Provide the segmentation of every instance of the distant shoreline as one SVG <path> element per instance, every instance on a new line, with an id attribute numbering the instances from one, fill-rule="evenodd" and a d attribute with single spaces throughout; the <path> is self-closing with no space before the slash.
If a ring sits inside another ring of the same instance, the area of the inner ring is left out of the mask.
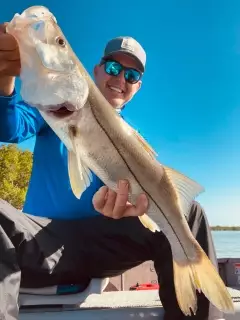
<path id="1" fill-rule="evenodd" d="M 213 231 L 240 231 L 240 226 L 212 226 L 209 228 Z"/>

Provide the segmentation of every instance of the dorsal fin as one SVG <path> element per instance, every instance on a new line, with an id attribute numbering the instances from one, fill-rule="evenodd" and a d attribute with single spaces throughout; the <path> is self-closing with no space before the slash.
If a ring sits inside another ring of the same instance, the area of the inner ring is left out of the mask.
<path id="1" fill-rule="evenodd" d="M 120 117 L 120 115 L 116 115 L 121 119 L 121 123 L 124 129 L 127 133 L 129 135 L 133 134 L 136 138 L 137 140 L 140 144 L 143 149 L 148 153 L 151 158 L 153 158 L 157 157 L 157 153 L 155 151 L 150 145 L 143 137 L 140 133 L 129 125 L 125 120 Z"/>
<path id="2" fill-rule="evenodd" d="M 144 149 L 148 152 L 151 157 L 153 158 L 157 157 L 157 153 L 155 151 L 150 145 L 136 130 L 132 129 L 133 131 L 133 132 L 138 140 L 142 145 Z"/>
<path id="3" fill-rule="evenodd" d="M 199 184 L 193 180 L 173 169 L 166 166 L 163 166 L 166 174 L 169 180 L 172 184 L 176 193 L 177 201 L 177 203 L 180 209 L 182 215 L 187 216 L 189 212 L 192 202 L 200 193 L 204 191 L 204 188 Z"/>

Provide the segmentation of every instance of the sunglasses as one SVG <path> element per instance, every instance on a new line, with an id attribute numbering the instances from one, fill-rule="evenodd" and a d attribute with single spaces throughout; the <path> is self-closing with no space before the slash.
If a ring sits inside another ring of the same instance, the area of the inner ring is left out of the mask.
<path id="1" fill-rule="evenodd" d="M 107 59 L 109 60 L 103 60 L 101 64 L 104 64 L 105 70 L 105 72 L 109 75 L 114 76 L 118 76 L 124 69 L 124 77 L 127 82 L 131 84 L 135 84 L 136 83 L 141 79 L 142 75 L 142 73 L 136 69 L 123 66 L 122 64 L 114 60 Z"/>

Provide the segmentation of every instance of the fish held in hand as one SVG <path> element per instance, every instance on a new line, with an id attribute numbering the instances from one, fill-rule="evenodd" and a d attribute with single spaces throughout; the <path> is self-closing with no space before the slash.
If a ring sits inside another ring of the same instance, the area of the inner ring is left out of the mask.
<path id="1" fill-rule="evenodd" d="M 45 120 L 66 146 L 68 153 L 68 167 L 70 184 L 74 194 L 78 199 L 91 182 L 93 172 L 110 188 L 116 191 L 118 181 L 124 179 L 128 180 L 130 185 L 129 202 L 135 204 L 137 197 L 140 193 L 145 193 L 150 201 L 147 213 L 139 218 L 143 225 L 153 232 L 162 231 L 170 243 L 172 252 L 175 290 L 178 303 L 180 308 L 185 315 L 195 314 L 197 309 L 197 298 L 196 291 L 203 292 L 210 302 L 225 313 L 234 313 L 234 306 L 230 295 L 217 271 L 191 232 L 186 219 L 193 200 L 203 189 L 198 183 L 175 170 L 161 164 L 156 158 L 156 154 L 149 144 L 130 126 L 124 121 L 103 96 L 68 43 L 55 18 L 47 8 L 39 6 L 27 8 L 21 15 L 15 15 L 7 27 L 7 32 L 13 35 L 18 42 L 21 61 L 21 94 L 24 101 L 37 108 Z"/>

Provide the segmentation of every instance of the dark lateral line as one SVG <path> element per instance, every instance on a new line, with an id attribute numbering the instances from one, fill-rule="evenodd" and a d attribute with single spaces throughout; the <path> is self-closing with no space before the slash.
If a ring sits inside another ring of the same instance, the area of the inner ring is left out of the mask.
<path id="1" fill-rule="evenodd" d="M 188 257 L 186 252 L 183 246 L 182 245 L 180 240 L 178 236 L 174 230 L 171 224 L 167 218 L 163 211 L 148 192 L 146 191 L 138 180 L 134 173 L 133 173 L 131 169 L 117 147 L 114 142 L 108 134 L 104 127 L 101 124 L 94 113 L 94 111 L 92 107 L 91 109 L 96 120 L 99 125 L 105 133 L 111 142 L 114 147 L 115 147 L 119 154 L 122 159 L 128 168 L 131 173 L 134 177 L 138 183 L 142 188 L 144 191 L 150 198 L 161 212 L 167 221 L 173 232 L 176 236 L 186 256 L 187 257 Z"/>

